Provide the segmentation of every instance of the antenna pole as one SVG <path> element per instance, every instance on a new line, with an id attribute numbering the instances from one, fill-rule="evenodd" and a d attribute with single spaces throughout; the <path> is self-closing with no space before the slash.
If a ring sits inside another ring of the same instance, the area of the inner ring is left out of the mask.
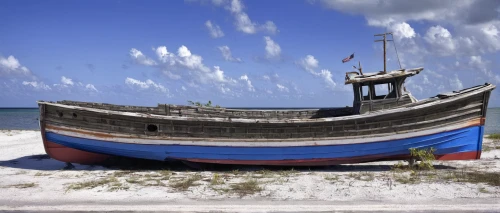
<path id="1" fill-rule="evenodd" d="M 388 40 L 386 39 L 386 35 L 391 34 L 392 36 L 392 33 L 391 32 L 387 32 L 382 34 L 377 34 L 373 36 L 383 36 L 383 39 L 381 40 L 375 40 L 375 42 L 383 41 L 383 49 L 384 65 L 384 74 L 387 73 L 386 64 L 386 45 L 387 41 L 391 41 L 393 40 Z"/>

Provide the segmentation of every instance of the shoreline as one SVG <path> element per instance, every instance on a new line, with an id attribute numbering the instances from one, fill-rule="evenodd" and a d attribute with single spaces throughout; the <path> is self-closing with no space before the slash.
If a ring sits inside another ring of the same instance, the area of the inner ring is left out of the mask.
<path id="1" fill-rule="evenodd" d="M 64 169 L 65 163 L 50 159 L 44 152 L 40 131 L 34 130 L 0 130 L 0 193 L 5 196 L 0 197 L 0 210 L 21 210 L 25 211 L 38 210 L 57 211 L 70 208 L 74 211 L 89 211 L 94 210 L 119 211 L 125 206 L 128 211 L 164 211 L 167 207 L 173 211 L 188 211 L 205 212 L 210 211 L 273 212 L 325 211 L 333 209 L 345 211 L 401 211 L 409 208 L 416 211 L 444 211 L 491 210 L 500 211 L 500 203 L 496 202 L 500 197 L 500 187 L 494 182 L 488 182 L 488 178 L 500 177 L 500 141 L 484 138 L 482 159 L 463 161 L 434 161 L 435 170 L 424 172 L 416 172 L 394 169 L 398 161 L 388 161 L 309 168 L 305 167 L 285 168 L 281 167 L 219 166 L 211 170 L 201 171 L 193 170 L 177 164 L 126 159 L 131 162 L 97 166 L 74 164 L 75 168 L 68 170 Z M 485 174 L 481 179 L 473 179 L 465 174 Z M 93 203 L 86 206 L 85 202 Z"/>

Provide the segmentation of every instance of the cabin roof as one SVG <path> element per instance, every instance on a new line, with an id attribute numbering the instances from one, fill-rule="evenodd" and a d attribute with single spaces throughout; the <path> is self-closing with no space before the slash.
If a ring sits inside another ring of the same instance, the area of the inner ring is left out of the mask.
<path id="1" fill-rule="evenodd" d="M 407 77 L 412 76 L 418 74 L 425 68 L 422 67 L 418 67 L 420 68 L 405 69 L 389 71 L 386 74 L 382 71 L 374 73 L 365 73 L 361 75 L 357 72 L 348 72 L 346 73 L 345 84 L 361 83 L 362 82 L 376 81 L 389 79 L 403 77 Z"/>

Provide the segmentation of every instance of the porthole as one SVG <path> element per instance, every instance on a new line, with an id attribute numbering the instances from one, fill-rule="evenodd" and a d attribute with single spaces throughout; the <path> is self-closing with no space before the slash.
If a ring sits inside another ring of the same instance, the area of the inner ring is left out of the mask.
<path id="1" fill-rule="evenodd" d="M 59 111 L 58 110 L 57 114 L 59 117 L 63 117 L 63 113 Z"/>
<path id="2" fill-rule="evenodd" d="M 158 130 L 158 126 L 154 124 L 148 124 L 147 127 L 147 131 L 152 132 L 157 132 Z"/>
<path id="3" fill-rule="evenodd" d="M 74 113 L 72 114 L 73 118 L 77 118 L 77 115 L 78 114 Z"/>

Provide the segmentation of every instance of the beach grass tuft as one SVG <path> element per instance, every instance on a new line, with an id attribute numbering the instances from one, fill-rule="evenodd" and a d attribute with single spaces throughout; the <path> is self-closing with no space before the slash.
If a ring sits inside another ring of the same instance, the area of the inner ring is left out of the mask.
<path id="1" fill-rule="evenodd" d="M 114 191 L 122 189 L 128 189 L 128 187 L 123 185 L 115 176 L 111 176 L 109 177 L 103 178 L 99 180 L 85 181 L 71 184 L 66 187 L 66 191 L 75 190 L 87 189 L 91 189 L 102 186 L 102 187 L 106 187 L 107 186 L 110 191 Z"/>
<path id="2" fill-rule="evenodd" d="M 17 189 L 32 188 L 37 186 L 37 184 L 35 183 L 24 183 L 20 184 L 17 184 L 9 185 L 2 188 L 19 188 Z"/>
<path id="3" fill-rule="evenodd" d="M 171 183 L 168 185 L 171 187 L 178 190 L 184 191 L 188 189 L 190 187 L 200 185 L 195 182 L 198 181 L 202 179 L 202 176 L 199 174 L 195 174 L 189 176 L 183 180 Z"/>
<path id="4" fill-rule="evenodd" d="M 240 195 L 241 196 L 249 195 L 254 194 L 258 192 L 262 191 L 262 187 L 260 187 L 258 181 L 254 180 L 255 179 L 251 179 L 244 182 L 231 184 L 230 188 L 232 192 Z"/>
<path id="5" fill-rule="evenodd" d="M 500 140 L 500 133 L 493 133 L 495 134 L 491 134 L 486 137 L 487 138 L 489 139 Z"/>

